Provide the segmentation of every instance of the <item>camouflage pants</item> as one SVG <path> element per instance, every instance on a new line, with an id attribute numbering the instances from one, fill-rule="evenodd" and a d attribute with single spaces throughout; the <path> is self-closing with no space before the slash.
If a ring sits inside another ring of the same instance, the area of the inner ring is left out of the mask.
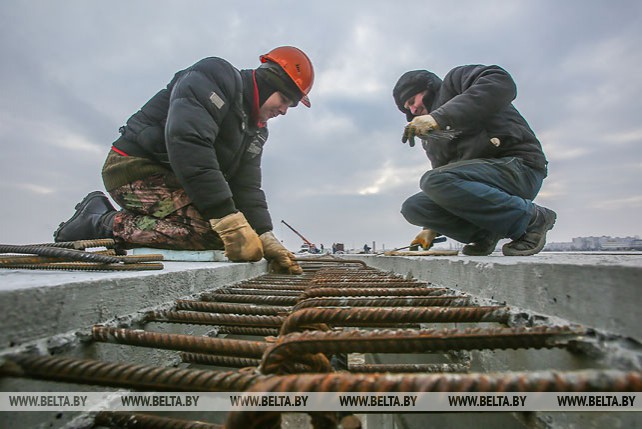
<path id="1" fill-rule="evenodd" d="M 223 249 L 223 244 L 219 237 L 211 228 L 208 220 L 203 218 L 194 206 L 174 175 L 170 173 L 156 174 L 108 191 L 114 200 L 122 209 L 115 217 L 113 228 L 114 237 L 128 248 L 139 247 L 148 247 L 181 250 Z"/>

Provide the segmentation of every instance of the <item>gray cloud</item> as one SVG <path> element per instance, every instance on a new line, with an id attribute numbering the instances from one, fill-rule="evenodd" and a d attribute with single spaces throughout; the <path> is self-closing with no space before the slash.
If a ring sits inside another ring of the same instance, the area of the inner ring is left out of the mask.
<path id="1" fill-rule="evenodd" d="M 600 1 L 465 1 L 454 4 L 431 1 L 408 1 L 400 5 L 385 1 L 327 1 L 319 3 L 249 1 L 240 4 L 203 1 L 146 1 L 130 2 L 4 2 L 0 7 L 0 92 L 0 135 L 3 151 L 0 161 L 0 191 L 3 231 L 0 241 L 18 243 L 49 241 L 57 224 L 71 215 L 75 204 L 89 191 L 102 188 L 99 169 L 120 125 L 180 69 L 206 56 L 222 56 L 240 68 L 255 68 L 259 55 L 278 45 L 291 44 L 306 50 L 316 66 L 317 80 L 311 95 L 313 109 L 297 108 L 270 123 L 270 138 L 264 158 L 264 182 L 277 233 L 290 248 L 297 248 L 301 240 L 279 223 L 283 218 L 316 243 L 342 242 L 359 247 L 374 241 L 389 248 L 407 244 L 417 231 L 398 214 L 403 199 L 418 191 L 418 179 L 430 166 L 419 147 L 410 148 L 399 141 L 405 120 L 392 103 L 391 90 L 397 78 L 408 69 L 426 68 L 443 76 L 452 66 L 468 63 L 499 64 L 512 73 L 519 87 L 516 103 L 540 138 L 550 161 L 550 174 L 537 200 L 559 212 L 559 219 L 550 239 L 561 242 L 580 235 L 640 235 L 638 220 L 642 212 L 642 128 L 638 118 L 642 105 L 641 3 L 632 0 L 608 3 Z"/>

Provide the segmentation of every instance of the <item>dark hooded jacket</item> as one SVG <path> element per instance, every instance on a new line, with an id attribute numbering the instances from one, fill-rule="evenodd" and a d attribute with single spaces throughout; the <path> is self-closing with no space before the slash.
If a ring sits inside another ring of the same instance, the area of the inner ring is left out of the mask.
<path id="1" fill-rule="evenodd" d="M 263 146 L 268 136 L 267 128 L 258 126 L 255 116 L 258 104 L 253 70 L 237 70 L 224 59 L 211 57 L 203 59 L 190 67 L 177 73 L 165 89 L 161 90 L 130 118 L 121 130 L 122 137 L 113 144 L 116 148 L 130 155 L 149 159 L 171 170 L 177 177 L 193 203 L 205 218 L 219 218 L 239 210 L 245 215 L 251 225 L 259 234 L 272 229 L 272 223 L 264 193 L 261 188 L 261 159 Z"/>
<path id="2" fill-rule="evenodd" d="M 546 172 L 547 162 L 540 143 L 527 122 L 511 103 L 516 97 L 516 86 L 510 74 L 498 66 L 467 65 L 453 68 L 442 81 L 432 73 L 421 70 L 406 73 L 398 82 L 393 93 L 398 108 L 411 120 L 413 116 L 403 105 L 408 97 L 427 89 L 428 91 L 423 101 L 430 114 L 439 125 L 440 131 L 431 132 L 423 141 L 423 147 L 434 168 L 458 161 L 483 158 L 519 157 L 530 167 Z"/>

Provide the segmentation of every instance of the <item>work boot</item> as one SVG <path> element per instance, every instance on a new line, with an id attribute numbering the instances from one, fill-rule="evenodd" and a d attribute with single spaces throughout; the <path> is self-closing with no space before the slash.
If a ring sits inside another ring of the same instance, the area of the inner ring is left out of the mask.
<path id="1" fill-rule="evenodd" d="M 113 238 L 113 223 L 115 215 L 117 212 L 103 193 L 99 191 L 93 191 L 86 196 L 82 201 L 75 206 L 76 211 L 72 217 L 67 221 L 60 224 L 58 228 L 54 233 L 54 242 L 60 242 L 97 239 L 102 238 Z"/>
<path id="2" fill-rule="evenodd" d="M 494 251 L 497 244 L 501 238 L 500 236 L 490 232 L 488 232 L 480 238 L 471 243 L 464 246 L 462 250 L 462 254 L 469 256 L 486 256 L 490 254 Z"/>
<path id="3" fill-rule="evenodd" d="M 504 245 L 502 249 L 503 254 L 507 256 L 526 256 L 533 255 L 540 252 L 543 248 L 546 242 L 546 233 L 553 228 L 557 216 L 555 212 L 547 208 L 534 205 L 534 213 L 523 236 Z"/>

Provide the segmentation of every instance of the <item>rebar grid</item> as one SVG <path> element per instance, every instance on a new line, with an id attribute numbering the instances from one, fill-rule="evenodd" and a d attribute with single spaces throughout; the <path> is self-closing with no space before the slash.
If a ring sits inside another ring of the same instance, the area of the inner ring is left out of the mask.
<path id="1" fill-rule="evenodd" d="M 268 345 L 264 342 L 232 339 L 225 339 L 191 335 L 162 333 L 128 329 L 99 326 L 93 326 L 92 331 L 93 340 L 106 343 L 125 344 L 144 347 L 152 347 L 162 349 L 196 352 L 248 358 L 261 358 Z"/>
<path id="2" fill-rule="evenodd" d="M 333 326 L 366 327 L 383 327 L 404 324 L 431 323 L 482 322 L 488 322 L 507 323 L 509 318 L 509 308 L 502 306 L 482 306 L 478 307 L 413 307 L 393 308 L 383 307 L 373 308 L 367 307 L 347 308 L 305 308 L 291 313 L 283 323 L 280 330 L 280 336 L 299 330 L 301 326 L 311 325 L 323 323 Z"/>
<path id="3" fill-rule="evenodd" d="M 94 420 L 94 424 L 111 428 L 126 429 L 224 429 L 224 426 L 218 424 L 196 421 L 181 420 L 172 418 L 137 413 L 121 412 L 113 412 L 103 411 L 96 414 Z"/>

